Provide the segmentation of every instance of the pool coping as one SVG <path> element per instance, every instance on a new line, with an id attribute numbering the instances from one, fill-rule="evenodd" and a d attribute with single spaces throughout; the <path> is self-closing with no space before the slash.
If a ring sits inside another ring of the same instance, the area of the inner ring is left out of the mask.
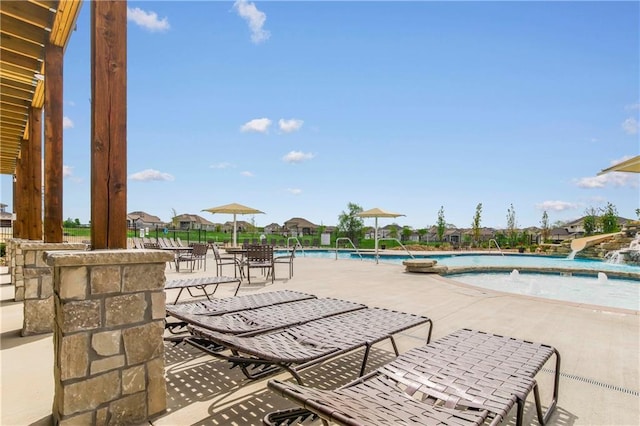
<path id="1" fill-rule="evenodd" d="M 597 276 L 599 272 L 603 272 L 609 277 L 629 279 L 640 281 L 640 273 L 636 273 L 624 271 L 598 271 L 590 269 L 566 268 L 561 268 L 555 267 L 551 268 L 529 267 L 483 266 L 465 267 L 450 267 L 446 273 L 430 275 L 433 277 L 457 286 L 476 290 L 532 300 L 548 303 L 552 303 L 595 310 L 607 312 L 627 314 L 640 316 L 640 311 L 631 309 L 598 305 L 532 296 L 490 289 L 456 281 L 452 276 L 459 274 L 471 272 L 510 272 L 516 269 L 520 272 L 539 273 L 570 273 L 585 276 Z"/>

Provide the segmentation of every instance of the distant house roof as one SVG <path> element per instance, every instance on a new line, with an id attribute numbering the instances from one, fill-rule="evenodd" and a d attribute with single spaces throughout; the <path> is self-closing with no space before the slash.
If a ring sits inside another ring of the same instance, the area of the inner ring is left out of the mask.
<path id="1" fill-rule="evenodd" d="M 214 225 L 214 223 L 209 221 L 206 219 L 198 215 L 192 214 L 181 214 L 174 219 L 178 221 L 179 222 L 186 222 L 195 223 L 203 225 Z"/>
<path id="2" fill-rule="evenodd" d="M 292 218 L 285 222 L 284 221 L 284 226 L 287 227 L 292 227 L 305 228 L 303 227 L 312 228 L 317 228 L 318 226 L 307 220 L 303 218 Z"/>
<path id="3" fill-rule="evenodd" d="M 163 223 L 163 221 L 158 217 L 147 213 L 142 211 L 134 211 L 136 212 L 132 212 L 127 215 L 127 219 L 133 221 L 141 220 L 142 222 L 149 223 Z"/>

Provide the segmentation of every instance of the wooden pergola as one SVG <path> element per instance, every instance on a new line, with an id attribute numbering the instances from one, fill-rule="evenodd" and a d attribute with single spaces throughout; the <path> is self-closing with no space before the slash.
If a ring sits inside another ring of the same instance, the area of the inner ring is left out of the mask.
<path id="1" fill-rule="evenodd" d="M 74 28 L 82 4 L 82 0 L 1 0 L 0 8 L 0 173 L 13 176 L 14 237 L 55 243 L 62 241 L 63 162 L 63 54 Z M 91 206 L 92 248 L 126 248 L 126 15 L 127 1 L 91 1 L 91 70 L 92 81 L 91 166 Z"/>

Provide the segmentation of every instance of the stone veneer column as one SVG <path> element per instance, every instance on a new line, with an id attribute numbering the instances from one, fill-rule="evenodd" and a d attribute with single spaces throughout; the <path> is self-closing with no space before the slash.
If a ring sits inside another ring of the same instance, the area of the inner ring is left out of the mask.
<path id="1" fill-rule="evenodd" d="M 24 300 L 25 287 L 24 286 L 24 264 L 25 260 L 21 245 L 24 243 L 35 243 L 39 242 L 34 240 L 18 239 L 10 239 L 10 249 L 8 245 L 7 257 L 9 258 L 9 263 L 11 278 L 11 282 L 14 286 L 14 301 L 20 301 Z"/>
<path id="2" fill-rule="evenodd" d="M 45 251 L 58 250 L 86 250 L 86 244 L 54 243 L 48 243 L 25 240 L 19 244 L 20 255 L 22 264 L 22 279 L 23 285 L 20 287 L 24 302 L 23 307 L 24 313 L 22 335 L 25 336 L 34 334 L 49 333 L 53 331 L 54 314 L 53 279 L 52 267 L 46 264 L 43 256 Z M 19 290 L 16 286 L 16 296 Z"/>
<path id="3" fill-rule="evenodd" d="M 165 308 L 165 295 L 164 290 L 166 262 L 172 260 L 172 254 L 159 251 L 135 250 L 99 250 L 82 252 L 48 252 L 45 261 L 54 268 L 55 323 L 54 332 L 54 378 L 55 390 L 53 408 L 54 423 L 60 425 L 74 425 L 139 424 L 166 409 L 166 385 L 164 375 L 164 350 L 163 339 Z"/>

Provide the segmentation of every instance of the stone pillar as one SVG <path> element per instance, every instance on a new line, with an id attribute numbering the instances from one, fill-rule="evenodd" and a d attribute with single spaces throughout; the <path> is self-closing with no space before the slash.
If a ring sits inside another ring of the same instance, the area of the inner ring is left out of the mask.
<path id="1" fill-rule="evenodd" d="M 14 295 L 15 302 L 24 300 L 25 289 L 24 276 L 24 268 L 25 260 L 23 251 L 21 245 L 27 243 L 37 243 L 37 241 L 32 241 L 24 239 L 11 239 L 11 257 L 10 261 L 11 277 L 11 283 L 15 286 Z"/>
<path id="2" fill-rule="evenodd" d="M 24 311 L 22 335 L 25 336 L 34 334 L 49 333 L 53 331 L 54 310 L 52 267 L 46 264 L 43 256 L 45 251 L 58 250 L 86 250 L 86 244 L 52 243 L 47 243 L 25 240 L 20 243 L 19 248 L 21 252 L 22 272 L 22 284 L 20 288 L 24 302 L 23 307 Z M 16 287 L 16 296 L 18 293 L 18 287 Z"/>
<path id="3" fill-rule="evenodd" d="M 164 290 L 166 262 L 172 260 L 172 254 L 159 251 L 135 250 L 98 250 L 82 252 L 47 252 L 46 261 L 53 269 L 55 309 L 54 344 L 54 378 L 55 390 L 53 408 L 54 423 L 60 425 L 74 425 L 139 424 L 166 410 L 166 385 L 164 375 L 164 349 L 163 340 L 165 309 L 165 295 Z"/>

